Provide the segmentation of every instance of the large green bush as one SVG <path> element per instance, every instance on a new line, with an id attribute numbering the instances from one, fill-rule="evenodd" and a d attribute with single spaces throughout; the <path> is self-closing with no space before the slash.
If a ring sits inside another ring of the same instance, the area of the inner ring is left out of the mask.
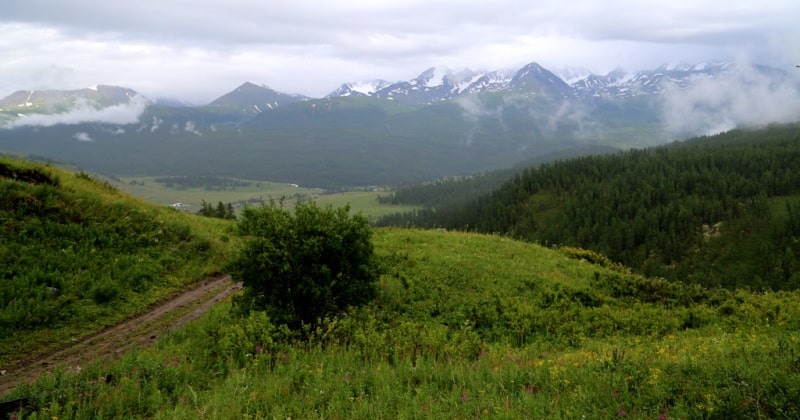
<path id="1" fill-rule="evenodd" d="M 228 267 L 233 278 L 243 283 L 246 291 L 241 301 L 246 309 L 266 309 L 274 320 L 295 329 L 304 326 L 313 326 L 323 317 L 336 314 L 351 305 L 359 305 L 370 301 L 375 294 L 374 283 L 378 275 L 371 240 L 371 231 L 366 218 L 359 214 L 349 215 L 349 206 L 335 209 L 330 206 L 318 207 L 314 202 L 298 202 L 293 212 L 283 208 L 283 203 L 244 209 L 238 225 L 238 233 L 249 237 L 240 254 Z"/>

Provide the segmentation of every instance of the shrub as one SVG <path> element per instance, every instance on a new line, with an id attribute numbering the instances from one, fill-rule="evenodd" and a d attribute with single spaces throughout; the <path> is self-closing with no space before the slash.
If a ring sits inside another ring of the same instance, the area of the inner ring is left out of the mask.
<path id="1" fill-rule="evenodd" d="M 371 240 L 371 232 L 366 218 L 360 215 L 349 215 L 349 206 L 335 209 L 330 206 L 322 208 L 311 202 L 297 202 L 293 213 L 283 208 L 283 202 L 278 205 L 272 202 L 267 206 L 245 209 L 238 224 L 238 233 L 249 237 L 238 257 L 228 265 L 228 269 L 234 279 L 242 282 L 246 292 L 241 301 L 245 309 L 268 309 L 271 318 L 295 330 L 304 325 L 313 327 L 320 318 L 344 310 L 347 306 L 364 304 L 375 296 L 374 283 L 378 275 Z"/>

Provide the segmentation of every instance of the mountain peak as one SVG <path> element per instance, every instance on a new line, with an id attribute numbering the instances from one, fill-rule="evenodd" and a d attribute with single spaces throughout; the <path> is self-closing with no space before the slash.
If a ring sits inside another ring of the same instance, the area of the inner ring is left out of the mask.
<path id="1" fill-rule="evenodd" d="M 526 65 L 516 72 L 509 84 L 511 89 L 530 93 L 541 94 L 547 97 L 556 98 L 567 98 L 573 96 L 570 86 L 557 76 L 537 63 L 533 62 Z"/>
<path id="2" fill-rule="evenodd" d="M 258 85 L 249 81 L 244 83 L 232 91 L 212 101 L 208 106 L 239 108 L 242 112 L 252 114 L 257 114 L 282 105 L 307 99 L 306 97 L 299 95 L 291 95 L 278 92 L 264 85 Z"/>
<path id="3" fill-rule="evenodd" d="M 263 84 L 259 85 L 253 82 L 248 81 L 246 82 L 245 82 L 234 90 L 235 91 L 254 90 L 273 90 L 267 86 Z"/>

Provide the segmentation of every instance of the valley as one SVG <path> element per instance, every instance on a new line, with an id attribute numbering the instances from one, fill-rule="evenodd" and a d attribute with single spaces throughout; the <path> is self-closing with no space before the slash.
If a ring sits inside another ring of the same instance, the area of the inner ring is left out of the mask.
<path id="1" fill-rule="evenodd" d="M 729 66 L 665 67 L 646 74 L 591 76 L 569 83 L 535 63 L 508 74 L 424 73 L 409 82 L 344 85 L 335 96 L 318 99 L 289 95 L 248 83 L 202 107 L 147 104 L 134 121 L 69 120 L 72 111 L 47 102 L 61 96 L 25 94 L 25 109 L 57 109 L 15 120 L 0 133 L 0 161 L 0 401 L 24 401 L 3 415 L 31 418 L 392 418 L 401 417 L 605 418 L 800 417 L 798 246 L 798 124 L 760 124 L 729 130 L 711 120 L 674 129 L 671 118 L 686 120 L 688 114 L 664 114 L 665 106 L 687 105 L 674 97 L 716 78 L 744 77 Z M 93 100 L 91 115 L 131 105 L 112 95 Z M 786 87 L 783 73 L 756 68 L 776 86 Z M 283 293 L 263 293 L 277 282 L 288 282 Z M 127 92 L 111 86 L 76 94 Z M 196 211 L 217 204 L 226 217 Z M 701 134 L 685 141 L 671 142 L 684 134 Z M 705 136 L 712 125 L 723 132 Z M 701 100 L 697 113 L 711 106 Z"/>
<path id="2" fill-rule="evenodd" d="M 108 178 L 108 182 L 124 192 L 152 203 L 173 207 L 188 213 L 197 213 L 203 202 L 216 206 L 220 202 L 226 204 L 231 203 L 237 212 L 244 206 L 258 206 L 273 200 L 278 201 L 283 197 L 289 205 L 296 200 L 313 200 L 321 204 L 328 204 L 338 207 L 349 205 L 357 212 L 361 212 L 372 221 L 381 217 L 398 212 L 411 211 L 418 206 L 380 204 L 377 198 L 388 193 L 386 188 L 372 187 L 357 187 L 338 191 L 319 188 L 309 188 L 295 185 L 252 180 L 236 180 L 244 185 L 224 189 L 207 186 L 180 187 L 175 185 L 169 186 L 165 183 L 155 181 L 161 177 L 132 177 L 116 178 Z"/>
<path id="3" fill-rule="evenodd" d="M 116 177 L 213 175 L 296 184 L 314 188 L 386 186 L 503 169 L 541 156 L 589 147 L 608 147 L 622 150 L 654 146 L 692 136 L 711 134 L 738 126 L 793 120 L 794 108 L 753 108 L 750 96 L 769 101 L 772 96 L 798 96 L 799 88 L 795 79 L 786 71 L 758 65 L 726 62 L 663 66 L 633 73 L 584 74 L 568 84 L 555 73 L 534 62 L 512 71 L 442 71 L 432 68 L 412 80 L 373 85 L 369 83 L 347 83 L 323 99 L 281 93 L 263 85 L 247 82 L 205 105 L 185 106 L 149 101 L 127 88 L 111 86 L 71 91 L 20 91 L 0 100 L 0 149 L 17 154 L 71 163 L 91 172 Z M 707 91 L 720 92 L 715 97 L 702 94 Z"/>

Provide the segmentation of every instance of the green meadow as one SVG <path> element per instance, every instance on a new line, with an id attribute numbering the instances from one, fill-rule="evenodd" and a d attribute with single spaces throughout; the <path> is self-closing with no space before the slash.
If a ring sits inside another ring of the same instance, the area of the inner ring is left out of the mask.
<path id="1" fill-rule="evenodd" d="M 303 340 L 257 311 L 243 316 L 225 302 L 199 320 L 159 340 L 153 347 L 136 350 L 113 363 L 84 366 L 79 373 L 59 372 L 17 389 L 13 395 L 30 397 L 31 407 L 21 412 L 23 418 L 459 418 L 793 418 L 800 415 L 800 322 L 800 298 L 796 292 L 764 293 L 711 289 L 637 276 L 591 252 L 575 249 L 550 249 L 497 236 L 440 231 L 377 229 L 373 239 L 383 269 L 375 302 L 325 320 Z"/>

